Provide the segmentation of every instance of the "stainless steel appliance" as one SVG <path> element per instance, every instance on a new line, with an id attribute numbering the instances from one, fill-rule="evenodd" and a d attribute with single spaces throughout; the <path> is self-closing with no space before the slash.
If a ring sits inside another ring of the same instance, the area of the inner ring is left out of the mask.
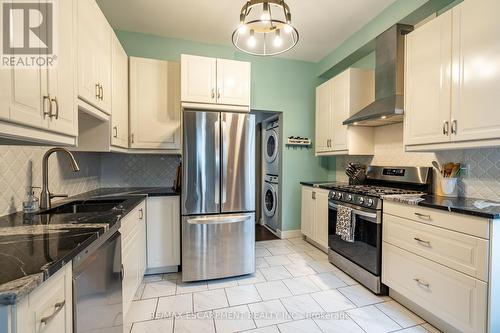
<path id="1" fill-rule="evenodd" d="M 337 184 L 328 184 L 330 191 L 329 196 L 328 231 L 329 261 L 347 273 L 359 282 L 377 294 L 385 294 L 389 290 L 381 282 L 382 235 L 383 221 L 383 199 L 384 195 L 405 194 L 423 194 L 431 191 L 432 177 L 432 168 L 422 167 L 386 167 L 370 166 L 367 170 L 365 184 L 359 185 Z M 343 241 L 340 236 L 336 235 L 337 213 L 339 204 L 352 209 L 351 221 L 355 224 L 354 235 L 354 242 Z"/>
<path id="2" fill-rule="evenodd" d="M 255 267 L 255 116 L 250 114 L 218 112 L 192 111 L 185 110 L 183 114 L 182 229 L 182 281 L 206 280 L 254 273 Z"/>
<path id="3" fill-rule="evenodd" d="M 95 242 L 81 254 L 73 260 L 73 332 L 77 333 L 98 332 L 121 332 L 123 328 L 122 291 L 121 240 L 121 234 L 117 231 L 108 238 L 102 237 Z"/>
<path id="4" fill-rule="evenodd" d="M 266 175 L 264 179 L 263 200 L 263 220 L 264 224 L 270 228 L 275 231 L 281 227 L 280 222 L 280 216 L 278 207 L 279 203 L 279 180 L 277 176 L 270 175 Z"/>

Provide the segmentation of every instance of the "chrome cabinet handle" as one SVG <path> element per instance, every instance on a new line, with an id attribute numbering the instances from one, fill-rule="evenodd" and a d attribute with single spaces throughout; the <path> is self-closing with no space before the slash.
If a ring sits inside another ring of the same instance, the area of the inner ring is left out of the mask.
<path id="1" fill-rule="evenodd" d="M 452 120 L 451 133 L 457 135 L 457 120 Z"/>
<path id="2" fill-rule="evenodd" d="M 130 139 L 131 139 L 131 143 L 134 143 L 134 135 L 132 132 Z"/>
<path id="3" fill-rule="evenodd" d="M 104 98 L 104 93 L 102 83 L 100 86 L 100 96 L 101 102 Z"/>
<path id="4" fill-rule="evenodd" d="M 124 271 L 124 267 L 122 263 L 120 270 L 120 277 L 123 282 L 124 278 L 124 274 L 125 275 Z"/>
<path id="5" fill-rule="evenodd" d="M 431 218 L 431 216 L 429 215 L 419 213 L 415 212 L 414 214 L 418 217 L 424 219 L 430 220 Z"/>
<path id="6" fill-rule="evenodd" d="M 51 111 L 50 118 L 55 117 L 56 121 L 58 119 L 59 115 L 59 107 L 57 97 L 51 99 L 51 103 L 54 102 L 55 104 L 55 115 L 54 113 L 53 115 Z"/>
<path id="7" fill-rule="evenodd" d="M 443 124 L 443 135 L 448 135 L 449 133 L 449 123 L 448 121 L 444 121 Z"/>
<path id="8" fill-rule="evenodd" d="M 40 321 L 41 324 L 46 325 L 62 310 L 65 305 L 65 301 L 61 301 L 63 302 L 56 303 L 54 306 L 54 311 L 51 315 L 41 318 Z"/>
<path id="9" fill-rule="evenodd" d="M 117 138 L 118 135 L 117 126 L 114 126 L 113 129 L 114 132 L 113 137 L 116 138 Z"/>
<path id="10" fill-rule="evenodd" d="M 100 85 L 101 84 L 97 83 L 95 85 L 95 95 L 96 99 L 99 99 L 100 97 Z"/>
<path id="11" fill-rule="evenodd" d="M 220 88 L 218 88 L 217 91 L 217 97 L 219 100 L 221 96 L 220 92 Z"/>
<path id="12" fill-rule="evenodd" d="M 213 87 L 211 90 L 211 99 L 214 99 L 215 97 L 215 90 Z"/>
<path id="13" fill-rule="evenodd" d="M 422 280 L 418 278 L 414 278 L 414 281 L 418 283 L 419 285 L 424 287 L 426 288 L 430 288 L 430 284 L 429 283 Z"/>
<path id="14" fill-rule="evenodd" d="M 415 237 L 414 240 L 419 243 L 424 244 L 429 247 L 431 246 L 431 245 L 430 241 L 423 240 L 417 237 Z"/>
<path id="15" fill-rule="evenodd" d="M 52 117 L 52 104 L 50 95 L 46 95 L 44 96 L 43 97 L 42 106 L 43 110 L 43 114 L 44 120 L 46 116 Z M 49 109 L 50 110 L 46 111 L 46 100 L 48 100 L 49 104 Z"/>
<path id="16" fill-rule="evenodd" d="M 312 199 L 316 199 L 316 192 L 313 191 L 312 194 Z"/>
<path id="17" fill-rule="evenodd" d="M 139 218 L 141 221 L 144 217 L 144 212 L 142 208 L 139 210 L 140 215 L 139 213 Z"/>

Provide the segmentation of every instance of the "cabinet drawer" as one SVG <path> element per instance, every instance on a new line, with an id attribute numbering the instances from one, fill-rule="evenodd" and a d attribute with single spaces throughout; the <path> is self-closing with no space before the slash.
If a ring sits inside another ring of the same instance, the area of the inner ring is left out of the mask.
<path id="1" fill-rule="evenodd" d="M 441 211 L 440 210 L 411 205 L 388 201 L 384 201 L 384 213 L 428 224 L 478 237 L 489 239 L 489 219 Z"/>
<path id="2" fill-rule="evenodd" d="M 133 229 L 134 229 L 139 222 L 145 223 L 146 219 L 146 206 L 145 201 L 141 202 L 141 203 L 125 216 L 122 218 L 121 223 L 120 231 L 122 235 L 122 243 L 125 243 Z"/>
<path id="3" fill-rule="evenodd" d="M 382 279 L 383 283 L 462 332 L 486 332 L 487 297 L 487 284 L 483 282 L 396 247 L 385 242 L 383 242 L 383 261 Z"/>
<path id="4" fill-rule="evenodd" d="M 489 241 L 487 240 L 409 220 L 390 215 L 384 214 L 383 235 L 384 241 L 459 271 L 466 274 L 484 281 L 488 281 L 488 251 Z"/>

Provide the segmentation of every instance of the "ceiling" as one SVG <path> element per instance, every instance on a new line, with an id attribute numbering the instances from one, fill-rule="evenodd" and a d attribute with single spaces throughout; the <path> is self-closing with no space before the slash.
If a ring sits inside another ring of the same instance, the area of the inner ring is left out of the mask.
<path id="1" fill-rule="evenodd" d="M 239 22 L 239 13 L 245 0 L 102 0 L 97 1 L 114 29 L 131 31 L 220 45 L 231 45 L 231 34 Z M 345 40 L 396 0 L 287 0 L 292 12 L 292 22 L 300 33 L 300 39 L 298 45 L 290 51 L 281 55 L 282 57 L 317 62 L 337 47 Z"/>

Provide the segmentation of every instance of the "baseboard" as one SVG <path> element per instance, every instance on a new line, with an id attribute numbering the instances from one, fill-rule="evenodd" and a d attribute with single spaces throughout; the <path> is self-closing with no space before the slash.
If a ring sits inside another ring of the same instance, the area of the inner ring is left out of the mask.
<path id="1" fill-rule="evenodd" d="M 279 231 L 279 236 L 281 239 L 285 239 L 302 237 L 302 234 L 300 229 L 296 229 L 298 230 L 293 230 Z"/>

